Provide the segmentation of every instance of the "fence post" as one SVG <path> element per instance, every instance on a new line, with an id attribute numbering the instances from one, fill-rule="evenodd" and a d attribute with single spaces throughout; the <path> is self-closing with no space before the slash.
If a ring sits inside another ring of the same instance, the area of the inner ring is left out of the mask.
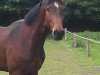
<path id="1" fill-rule="evenodd" d="M 88 58 L 90 55 L 90 41 L 88 40 L 86 40 L 86 51 Z"/>
<path id="2" fill-rule="evenodd" d="M 77 47 L 77 39 L 75 35 L 77 34 L 74 32 L 73 37 L 73 47 Z"/>
<path id="3" fill-rule="evenodd" d="M 65 28 L 64 32 L 65 30 L 65 36 L 64 34 L 65 37 L 65 41 L 67 38 L 67 28 Z"/>

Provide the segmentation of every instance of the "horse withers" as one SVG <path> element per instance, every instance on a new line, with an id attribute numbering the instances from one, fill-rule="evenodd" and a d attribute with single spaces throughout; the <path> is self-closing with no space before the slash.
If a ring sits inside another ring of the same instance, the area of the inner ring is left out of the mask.
<path id="1" fill-rule="evenodd" d="M 44 0 L 41 2 L 29 11 L 28 14 L 26 14 L 25 18 L 17 21 L 11 24 L 10 26 L 6 27 L 0 27 L 0 69 L 1 71 L 5 71 L 9 72 L 9 75 L 38 75 L 38 71 L 41 67 L 44 61 L 45 57 L 45 55 L 44 48 L 43 48 L 46 37 L 50 29 L 52 31 L 52 35 L 55 40 L 60 40 L 62 39 L 64 34 L 62 24 L 63 18 L 64 2 L 61 0 Z"/>

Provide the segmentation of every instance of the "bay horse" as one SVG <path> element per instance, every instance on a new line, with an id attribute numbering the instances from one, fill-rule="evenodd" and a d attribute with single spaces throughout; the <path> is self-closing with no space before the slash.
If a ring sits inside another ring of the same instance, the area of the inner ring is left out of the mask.
<path id="1" fill-rule="evenodd" d="M 38 71 L 41 67 L 44 61 L 45 57 L 45 55 L 44 48 L 43 48 L 46 37 L 49 31 L 52 31 L 52 35 L 55 40 L 60 40 L 62 39 L 64 34 L 62 25 L 63 17 L 63 11 L 65 6 L 63 1 L 61 0 L 42 0 L 42 1 L 29 11 L 28 14 L 25 15 L 24 19 L 19 20 L 6 27 L 0 27 L 0 71 L 4 71 L 9 72 L 9 75 L 38 75 Z"/>

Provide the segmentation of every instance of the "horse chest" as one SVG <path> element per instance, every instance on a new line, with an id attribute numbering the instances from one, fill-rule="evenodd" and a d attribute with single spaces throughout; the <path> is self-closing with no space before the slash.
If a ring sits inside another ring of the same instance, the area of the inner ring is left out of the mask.
<path id="1" fill-rule="evenodd" d="M 39 57 L 35 58 L 29 66 L 28 69 L 28 71 L 35 70 L 39 70 L 41 67 L 44 61 L 45 57 Z"/>
<path id="2" fill-rule="evenodd" d="M 33 54 L 35 54 L 33 57 L 33 59 L 31 63 L 28 68 L 28 71 L 35 70 L 39 70 L 41 67 L 43 63 L 45 58 L 45 54 L 44 49 L 39 48 L 37 49 L 37 52 Z M 39 49 L 40 49 L 42 50 L 38 50 Z"/>

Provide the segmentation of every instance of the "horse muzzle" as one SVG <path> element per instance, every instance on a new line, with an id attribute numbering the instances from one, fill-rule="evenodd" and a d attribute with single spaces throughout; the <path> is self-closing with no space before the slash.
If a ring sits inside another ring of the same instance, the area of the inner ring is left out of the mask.
<path id="1" fill-rule="evenodd" d="M 63 38 L 64 34 L 64 30 L 59 31 L 55 30 L 52 32 L 52 36 L 54 40 L 61 40 Z"/>

